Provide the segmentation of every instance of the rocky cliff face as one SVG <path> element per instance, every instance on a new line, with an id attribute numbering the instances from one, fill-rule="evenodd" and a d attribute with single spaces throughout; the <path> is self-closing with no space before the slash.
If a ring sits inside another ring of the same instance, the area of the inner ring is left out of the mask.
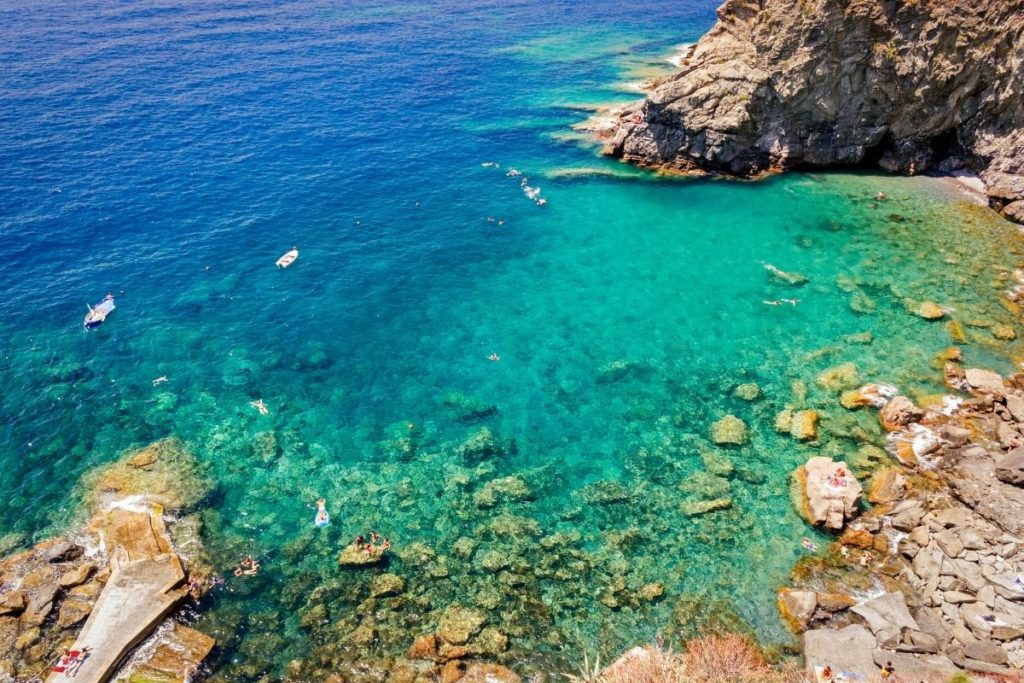
<path id="1" fill-rule="evenodd" d="M 642 103 L 625 111 L 607 135 L 607 153 L 641 165 L 685 172 L 722 172 L 747 176 L 791 168 L 866 164 L 905 174 L 965 167 L 980 173 L 993 206 L 1024 223 L 1024 0 L 725 0 L 713 29 L 689 52 L 682 71 L 657 83 Z"/>

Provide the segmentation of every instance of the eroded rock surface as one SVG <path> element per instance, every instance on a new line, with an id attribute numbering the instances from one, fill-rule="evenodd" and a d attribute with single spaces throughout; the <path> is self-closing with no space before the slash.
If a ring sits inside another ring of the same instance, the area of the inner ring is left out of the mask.
<path id="1" fill-rule="evenodd" d="M 871 163 L 893 172 L 916 174 L 932 168 L 951 170 L 966 167 L 980 174 L 991 202 L 1013 220 L 1024 220 L 1024 40 L 1024 0 L 897 2 L 890 0 L 727 0 L 718 11 L 718 21 L 682 61 L 682 70 L 656 84 L 643 102 L 627 109 L 606 133 L 606 153 L 641 165 L 685 172 L 723 172 L 747 176 L 800 166 L 819 167 Z"/>

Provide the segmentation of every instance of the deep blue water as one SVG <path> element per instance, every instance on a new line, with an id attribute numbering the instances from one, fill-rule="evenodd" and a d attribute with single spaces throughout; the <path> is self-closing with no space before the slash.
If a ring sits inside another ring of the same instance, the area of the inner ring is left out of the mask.
<path id="1" fill-rule="evenodd" d="M 668 56 L 712 25 L 715 3 L 703 0 L 523 2 L 338 3 L 19 3 L 0 6 L 0 290 L 0 538 L 9 548 L 63 528 L 76 512 L 73 492 L 82 474 L 136 446 L 171 435 L 182 438 L 219 484 L 204 517 L 211 556 L 224 572 L 245 552 L 260 553 L 266 570 L 258 581 L 212 599 L 197 622 L 223 645 L 213 665 L 224 680 L 255 680 L 297 658 L 320 662 L 359 625 L 367 575 L 339 574 L 333 560 L 342 543 L 371 525 L 395 538 L 398 572 L 421 603 L 378 615 L 379 641 L 342 659 L 394 657 L 454 603 L 479 607 L 512 638 L 506 661 L 525 670 L 563 666 L 583 649 L 608 655 L 667 631 L 679 597 L 722 600 L 768 642 L 787 641 L 772 598 L 810 532 L 788 504 L 789 472 L 818 450 L 841 457 L 863 445 L 850 437 L 851 421 L 882 443 L 873 417 L 837 414 L 817 444 L 798 444 L 773 430 L 775 412 L 788 405 L 835 410 L 835 397 L 812 382 L 822 368 L 854 360 L 863 378 L 894 381 L 919 394 L 938 390 L 929 361 L 949 340 L 945 329 L 908 314 L 908 301 L 934 299 L 974 318 L 1005 319 L 983 274 L 1002 257 L 999 220 L 936 184 L 871 176 L 792 176 L 760 184 L 655 179 L 599 157 L 570 130 L 589 105 L 632 99 L 622 84 L 669 70 Z M 568 577 L 532 576 L 521 584 L 449 552 L 459 537 L 482 539 L 484 548 L 537 562 L 537 542 L 492 531 L 504 513 L 535 521 L 542 535 L 580 532 L 563 550 Z M 709 453 L 733 464 L 725 485 L 734 507 L 698 518 L 683 514 L 686 501 L 722 495 L 720 478 L 695 491 L 687 484 L 707 476 Z M 472 496 L 496 476 L 523 476 L 535 495 L 483 510 Z M 709 424 L 732 412 L 751 426 L 750 446 L 716 450 L 707 439 Z M 485 426 L 511 448 L 482 463 L 465 461 L 458 445 Z M 646 582 L 664 582 L 667 598 L 654 605 L 600 601 L 620 577 L 633 594 Z M 102 328 L 83 334 L 81 316 L 109 290 L 118 295 L 118 308 Z M 599 481 L 621 482 L 636 494 L 629 504 L 597 505 L 585 487 Z M 1002 352 L 984 327 L 971 328 L 970 360 L 999 364 Z M 335 522 L 313 538 L 307 505 L 328 496 Z M 795 291 L 768 277 L 763 262 L 807 274 L 811 284 Z M 461 417 L 452 394 L 498 409 L 480 420 Z M 544 208 L 527 199 L 508 169 L 520 169 L 550 202 Z M 754 381 L 766 397 L 751 405 L 731 396 L 736 384 Z M 313 629 L 298 622 L 318 604 L 328 604 L 328 624 Z M 273 261 L 295 243 L 302 254 L 292 269 L 278 271 Z M 424 564 L 412 556 L 419 543 L 441 558 Z M 850 344 L 844 336 L 869 331 L 872 344 Z M 881 186 L 892 198 L 883 208 L 869 200 Z M 259 397 L 272 411 L 264 418 L 247 405 Z M 782 297 L 800 297 L 800 306 L 765 306 Z M 952 257 L 971 278 L 948 277 Z M 416 451 L 401 451 L 411 433 Z"/>

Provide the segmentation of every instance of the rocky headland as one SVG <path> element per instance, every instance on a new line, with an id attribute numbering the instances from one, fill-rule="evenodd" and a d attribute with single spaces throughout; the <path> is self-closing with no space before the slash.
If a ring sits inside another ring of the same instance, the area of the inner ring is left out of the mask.
<path id="1" fill-rule="evenodd" d="M 60 538 L 48 539 L 0 561 L 0 681 L 120 681 L 169 683 L 188 680 L 214 645 L 213 639 L 174 620 L 172 613 L 190 597 L 198 598 L 210 573 L 202 551 L 199 518 L 191 513 L 210 490 L 195 462 L 179 441 L 170 439 L 155 443 L 87 476 L 84 488 L 89 521 Z M 54 668 L 67 652 L 89 652 L 77 669 Z"/>
<path id="2" fill-rule="evenodd" d="M 596 129 L 608 154 L 647 167 L 686 173 L 723 173 L 749 177 L 787 169 L 868 165 L 903 174 L 968 171 L 979 175 L 991 204 L 1015 221 L 1024 220 L 1024 0 L 981 0 L 977 2 L 877 0 L 728 0 L 719 8 L 717 24 L 681 59 L 682 70 L 651 85 L 644 101 L 615 112 L 615 116 Z"/>

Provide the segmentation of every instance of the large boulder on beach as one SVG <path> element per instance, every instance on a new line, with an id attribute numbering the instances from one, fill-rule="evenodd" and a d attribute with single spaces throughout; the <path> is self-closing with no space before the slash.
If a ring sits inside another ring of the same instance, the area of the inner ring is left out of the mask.
<path id="1" fill-rule="evenodd" d="M 1024 447 L 1019 447 L 1011 451 L 995 458 L 995 474 L 998 479 L 1003 482 L 1020 486 L 1024 484 Z"/>
<path id="2" fill-rule="evenodd" d="M 862 625 L 851 625 L 841 629 L 824 628 L 806 631 L 803 635 L 803 648 L 806 671 L 815 681 L 816 670 L 828 666 L 835 672 L 847 672 L 859 675 L 864 680 L 872 680 L 878 675 L 878 669 L 873 662 L 872 652 L 875 647 L 875 639 Z"/>
<path id="3" fill-rule="evenodd" d="M 796 474 L 802 493 L 800 511 L 811 524 L 837 530 L 842 529 L 846 522 L 857 515 L 862 488 L 845 462 L 835 462 L 826 457 L 819 456 L 810 459 L 807 463 L 798 469 Z"/>
<path id="4" fill-rule="evenodd" d="M 996 398 L 1002 398 L 1006 393 L 1006 388 L 1002 378 L 998 373 L 989 370 L 974 368 L 965 370 L 965 378 L 967 384 L 973 393 L 990 395 Z"/>
<path id="5" fill-rule="evenodd" d="M 910 399 L 904 396 L 895 396 L 882 407 L 879 416 L 884 429 L 889 432 L 897 431 L 914 422 L 918 421 L 924 417 L 924 411 L 913 403 Z"/>

